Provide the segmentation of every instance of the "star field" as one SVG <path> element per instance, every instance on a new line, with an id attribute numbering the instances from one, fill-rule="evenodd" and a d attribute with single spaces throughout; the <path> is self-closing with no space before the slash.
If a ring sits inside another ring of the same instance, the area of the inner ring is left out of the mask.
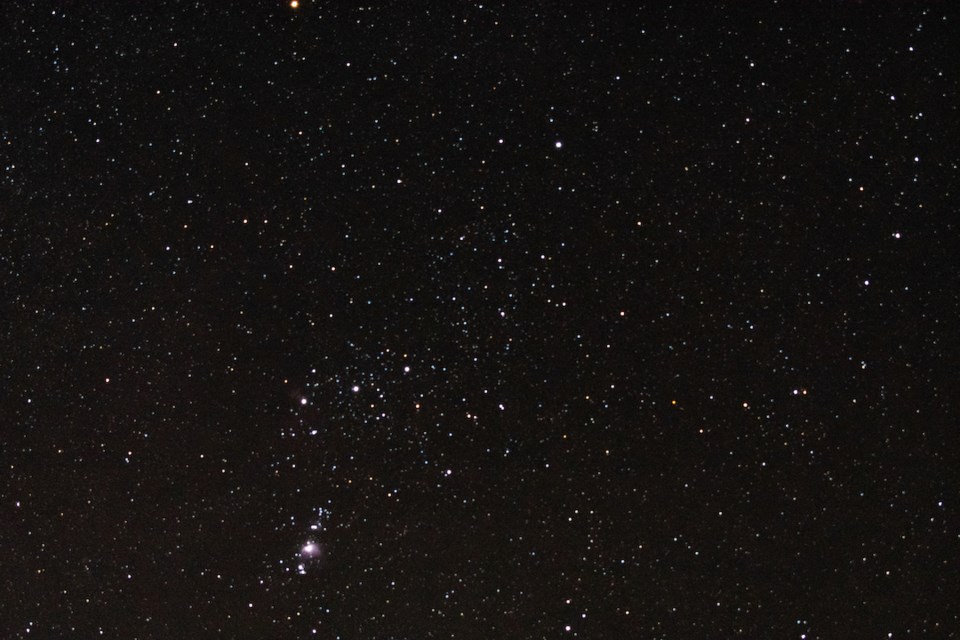
<path id="1" fill-rule="evenodd" d="M 430 3 L 357 7 L 319 2 L 216 3 L 166 0 L 148 3 L 9 3 L 0 16 L 0 591 L 0 638 L 798 638 L 935 638 L 960 634 L 954 594 L 960 586 L 957 222 L 959 68 L 951 36 L 959 18 L 946 3 L 805 3 L 556 7 L 531 3 Z"/>

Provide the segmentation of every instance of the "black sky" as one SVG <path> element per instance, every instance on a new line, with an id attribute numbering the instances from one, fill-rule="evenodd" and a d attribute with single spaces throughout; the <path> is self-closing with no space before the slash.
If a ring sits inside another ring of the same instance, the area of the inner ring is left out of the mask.
<path id="1" fill-rule="evenodd" d="M 951 35 L 959 19 L 947 3 L 742 3 L 561 8 L 551 3 L 387 3 L 363 8 L 330 3 L 220 3 L 167 0 L 147 3 L 7 2 L 0 11 L 0 636 L 6 638 L 948 638 L 960 628 L 953 592 L 960 585 L 957 217 L 959 66 Z"/>

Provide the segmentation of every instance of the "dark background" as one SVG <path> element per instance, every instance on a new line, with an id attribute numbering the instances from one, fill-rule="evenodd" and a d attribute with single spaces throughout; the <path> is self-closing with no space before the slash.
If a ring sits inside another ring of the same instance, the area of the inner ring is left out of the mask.
<path id="1" fill-rule="evenodd" d="M 951 3 L 743 3 L 562 8 L 554 3 L 390 3 L 357 9 L 334 4 L 170 2 L 4 2 L 0 14 L 0 636 L 7 638 L 948 638 L 960 625 L 952 591 L 960 584 L 957 335 L 958 60 Z M 320 558 L 299 557 L 307 541 L 319 544 Z"/>

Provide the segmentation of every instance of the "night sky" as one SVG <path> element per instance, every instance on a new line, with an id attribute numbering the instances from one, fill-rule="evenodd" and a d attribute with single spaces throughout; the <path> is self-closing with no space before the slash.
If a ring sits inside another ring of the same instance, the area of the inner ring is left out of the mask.
<path id="1" fill-rule="evenodd" d="M 0 13 L 0 638 L 326 638 L 331 639 L 958 638 L 960 570 L 960 296 L 958 222 L 960 65 L 951 3 L 863 2 L 561 7 L 552 3 L 421 2 L 362 7 L 322 2 L 9 2 Z"/>

